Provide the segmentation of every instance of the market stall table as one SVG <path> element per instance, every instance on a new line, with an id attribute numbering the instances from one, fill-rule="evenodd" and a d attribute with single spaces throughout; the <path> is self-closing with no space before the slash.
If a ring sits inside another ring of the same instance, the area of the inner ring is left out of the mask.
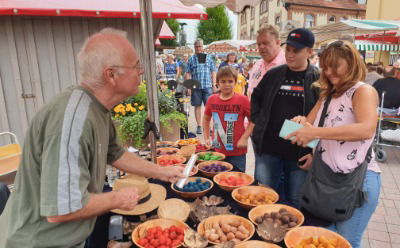
<path id="1" fill-rule="evenodd" d="M 115 213 L 107 213 L 97 218 L 95 229 L 92 234 L 87 243 L 85 247 L 89 248 L 100 247 L 107 247 L 108 239 L 108 233 L 109 221 L 111 216 L 116 215 Z M 250 211 L 243 208 L 232 198 L 231 193 L 223 190 L 217 185 L 215 184 L 213 188 L 208 192 L 206 196 L 214 195 L 222 197 L 225 201 L 220 206 L 230 206 L 233 214 L 248 218 L 248 212 Z M 178 194 L 174 192 L 171 188 L 169 183 L 153 179 L 149 179 L 149 182 L 159 184 L 164 186 L 167 191 L 167 195 L 166 199 L 173 198 L 177 198 L 182 199 Z M 320 226 L 322 224 L 317 221 L 311 218 L 306 218 L 304 225 L 316 225 Z M 186 222 L 192 229 L 197 230 L 198 223 L 194 223 L 189 216 Z M 134 222 L 139 222 L 140 220 L 139 216 L 124 216 L 127 221 Z M 157 209 L 146 214 L 147 217 L 157 215 Z M 263 240 L 257 235 L 257 231 L 250 240 Z M 130 241 L 130 235 L 124 235 L 123 241 Z M 192 202 L 196 199 L 183 199 L 187 202 Z M 111 191 L 111 188 L 107 186 L 105 191 Z M 283 242 L 277 244 L 283 247 L 285 247 Z M 234 167 L 233 171 L 239 171 L 238 168 Z M 257 185 L 258 183 L 256 180 L 252 185 Z M 200 173 L 194 176 L 201 176 Z M 136 247 L 134 244 L 132 247 Z"/>

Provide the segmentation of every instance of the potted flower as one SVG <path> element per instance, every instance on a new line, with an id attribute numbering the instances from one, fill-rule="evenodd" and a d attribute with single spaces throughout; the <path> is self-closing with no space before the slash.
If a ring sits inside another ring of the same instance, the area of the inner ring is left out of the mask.
<path id="1" fill-rule="evenodd" d="M 113 118 L 117 123 L 117 128 L 119 136 L 123 143 L 138 148 L 145 146 L 148 142 L 142 139 L 144 132 L 144 122 L 148 115 L 147 108 L 147 96 L 146 87 L 143 82 L 139 87 L 139 93 L 136 95 L 128 98 L 113 108 Z M 181 128 L 185 129 L 187 125 L 187 120 L 186 115 L 177 110 L 177 102 L 172 91 L 166 89 L 162 91 L 158 91 L 159 110 L 161 135 L 166 139 L 172 135 L 179 138 L 180 133 L 179 129 Z"/>

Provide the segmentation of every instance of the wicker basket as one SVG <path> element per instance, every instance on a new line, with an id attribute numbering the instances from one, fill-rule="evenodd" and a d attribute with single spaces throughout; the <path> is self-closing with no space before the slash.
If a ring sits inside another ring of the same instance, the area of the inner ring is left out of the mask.
<path id="1" fill-rule="evenodd" d="M 263 241 L 255 240 L 248 240 L 250 241 L 243 242 L 237 245 L 235 245 L 235 248 L 281 248 L 281 246 Z"/>
<path id="2" fill-rule="evenodd" d="M 217 160 L 200 160 L 198 157 L 197 162 L 213 161 L 220 161 L 224 159 L 225 159 L 226 156 L 224 154 L 217 152 L 200 152 L 196 154 L 199 155 L 197 156 L 208 154 L 206 153 L 211 153 L 215 156 L 220 156 L 221 158 Z"/>
<path id="3" fill-rule="evenodd" d="M 273 189 L 260 186 L 243 186 L 232 191 L 232 198 L 242 207 L 246 209 L 250 209 L 255 207 L 259 205 L 265 205 L 263 204 L 254 205 L 256 204 L 248 204 L 238 200 L 237 197 L 240 194 L 266 194 L 275 200 L 270 204 L 272 204 L 276 203 L 279 199 L 279 196 Z"/>
<path id="4" fill-rule="evenodd" d="M 171 189 L 180 196 L 184 198 L 196 198 L 204 196 L 206 194 L 213 188 L 214 184 L 212 181 L 212 180 L 206 178 L 200 177 L 189 177 L 187 180 L 187 182 L 192 181 L 192 182 L 196 181 L 197 178 L 199 178 L 203 181 L 202 182 L 208 181 L 212 184 L 210 186 L 207 190 L 196 192 L 184 192 L 177 190 L 174 188 L 174 184 L 171 184 Z"/>
<path id="5" fill-rule="evenodd" d="M 168 228 L 174 225 L 178 227 L 182 228 L 186 230 L 189 228 L 184 222 L 178 220 L 172 219 L 154 219 L 145 222 L 136 227 L 132 233 L 131 238 L 135 245 L 141 248 L 145 248 L 144 247 L 139 245 L 138 243 L 139 239 L 144 238 L 148 229 L 154 227 L 159 226 L 162 228 Z M 179 245 L 180 246 L 175 246 L 177 247 L 181 246 Z"/>
<path id="6" fill-rule="evenodd" d="M 187 222 L 186 221 L 190 213 L 190 206 L 184 201 L 180 199 L 175 198 L 171 198 L 166 200 L 160 204 L 158 208 L 157 213 L 160 218 L 175 219 L 183 222 Z"/>
<path id="7" fill-rule="evenodd" d="M 221 172 L 209 172 L 202 170 L 203 167 L 208 165 L 215 164 L 219 164 L 224 166 L 228 168 L 225 172 L 230 171 L 233 169 L 233 165 L 227 162 L 223 161 L 204 161 L 206 162 L 202 162 L 197 165 L 199 171 L 205 176 L 211 178 L 220 173 L 223 173 Z"/>
<path id="8" fill-rule="evenodd" d="M 187 159 L 188 159 L 192 156 L 191 155 L 195 153 L 196 149 L 195 145 L 185 145 L 187 146 L 182 146 L 178 152 L 177 155 L 179 155 L 183 156 Z"/>
<path id="9" fill-rule="evenodd" d="M 296 216 L 298 220 L 298 224 L 294 227 L 291 229 L 301 226 L 304 222 L 304 216 L 300 211 L 295 208 L 282 204 L 271 204 L 269 205 L 261 205 L 256 207 L 251 210 L 250 210 L 248 215 L 251 222 L 257 225 L 255 219 L 260 216 L 265 214 L 266 213 L 277 212 L 282 208 L 286 209 L 288 212 Z"/>
<path id="10" fill-rule="evenodd" d="M 312 237 L 319 237 L 323 236 L 327 238 L 328 240 L 333 239 L 337 239 L 337 244 L 334 248 L 350 248 L 352 247 L 350 243 L 344 238 L 340 235 L 334 232 L 320 227 L 305 226 L 303 227 L 298 227 L 291 230 L 287 233 L 284 239 L 285 245 L 289 248 L 293 248 L 297 245 L 303 240 Z"/>
<path id="11" fill-rule="evenodd" d="M 158 156 L 157 159 L 157 164 L 159 164 L 159 162 L 163 159 L 175 159 L 180 161 L 176 164 L 181 164 L 185 162 L 186 162 L 186 158 L 182 156 L 178 155 L 161 155 L 163 156 Z"/>
<path id="12" fill-rule="evenodd" d="M 242 172 L 235 172 L 232 171 L 228 172 L 223 172 L 216 175 L 213 179 L 216 184 L 222 189 L 226 191 L 230 192 L 239 187 L 251 185 L 254 181 L 254 177 Z M 236 186 L 231 186 L 221 185 L 220 182 L 221 178 L 226 178 L 230 176 L 232 176 L 241 178 L 247 181 L 248 182 L 246 185 Z"/>
<path id="13" fill-rule="evenodd" d="M 249 236 L 241 242 L 244 242 L 248 240 L 254 235 L 255 229 L 254 225 L 247 219 L 240 216 L 234 215 L 215 215 L 217 216 L 212 216 L 200 222 L 198 226 L 197 231 L 200 235 L 204 236 L 206 230 L 212 227 L 213 223 L 220 223 L 221 220 L 225 220 L 229 219 L 233 220 L 234 219 L 239 220 L 244 227 L 249 231 Z M 217 244 L 217 243 L 209 241 L 209 243 L 213 244 Z"/>
<path id="14" fill-rule="evenodd" d="M 177 154 L 180 150 L 178 148 L 170 147 L 166 147 L 164 148 L 157 148 L 156 150 L 158 154 L 159 150 L 161 153 L 165 153 L 165 154 L 159 155 L 156 156 L 171 155 L 177 155 Z M 174 154 L 166 154 L 168 152 L 174 152 Z"/>

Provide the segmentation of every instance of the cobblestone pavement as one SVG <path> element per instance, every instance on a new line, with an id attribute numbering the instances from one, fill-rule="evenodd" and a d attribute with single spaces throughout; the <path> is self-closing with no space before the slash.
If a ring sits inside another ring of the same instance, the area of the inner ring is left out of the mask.
<path id="1" fill-rule="evenodd" d="M 383 163 L 380 163 L 382 184 L 379 204 L 375 212 L 370 221 L 366 231 L 363 237 L 362 244 L 362 248 L 400 248 L 400 148 L 394 147 L 385 149 L 388 155 L 387 161 Z M 253 175 L 254 173 L 254 154 L 251 145 L 250 141 L 247 157 L 246 173 Z M 193 108 L 192 109 L 189 119 L 189 131 L 195 133 L 196 129 L 196 122 L 194 117 Z M 197 135 L 202 139 L 203 139 L 202 135 Z"/>

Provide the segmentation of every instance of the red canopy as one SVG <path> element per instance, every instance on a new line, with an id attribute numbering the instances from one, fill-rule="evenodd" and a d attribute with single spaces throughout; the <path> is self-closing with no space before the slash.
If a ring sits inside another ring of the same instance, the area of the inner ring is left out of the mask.
<path id="1" fill-rule="evenodd" d="M 400 33 L 399 33 L 396 31 L 386 31 L 388 32 L 384 32 L 369 34 L 356 35 L 356 40 L 365 40 L 370 41 L 383 43 L 390 44 L 400 44 Z"/>
<path id="2" fill-rule="evenodd" d="M 173 32 L 169 27 L 167 23 L 164 21 L 163 20 L 163 25 L 162 25 L 160 33 L 158 38 L 161 39 L 175 39 L 175 36 Z"/>
<path id="3" fill-rule="evenodd" d="M 78 16 L 93 17 L 124 18 L 140 18 L 140 11 L 139 0 L 0 0 L 0 15 L 18 15 L 41 16 Z M 153 0 L 153 18 L 169 18 L 192 19 L 207 19 L 207 14 L 199 8 L 192 6 L 185 6 L 178 0 Z"/>

